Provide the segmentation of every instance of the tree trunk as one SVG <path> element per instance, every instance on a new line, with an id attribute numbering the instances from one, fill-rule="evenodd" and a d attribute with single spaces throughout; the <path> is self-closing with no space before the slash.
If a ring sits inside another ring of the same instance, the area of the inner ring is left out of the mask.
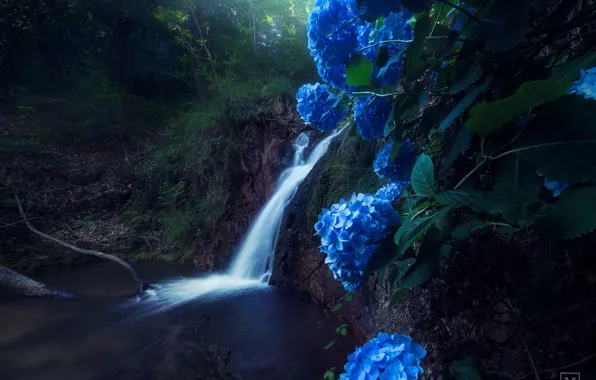
<path id="1" fill-rule="evenodd" d="M 45 285 L 10 269 L 0 265 L 0 285 L 6 286 L 14 291 L 18 294 L 23 296 L 40 297 L 45 298 L 67 296 L 67 294 L 65 293 L 54 291 L 50 289 Z"/>

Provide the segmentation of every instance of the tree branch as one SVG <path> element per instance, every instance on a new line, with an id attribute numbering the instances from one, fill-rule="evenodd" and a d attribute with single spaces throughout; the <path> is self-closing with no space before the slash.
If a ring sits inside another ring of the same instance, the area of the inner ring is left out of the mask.
<path id="1" fill-rule="evenodd" d="M 137 284 L 137 292 L 140 296 L 145 290 L 150 289 L 150 285 L 141 279 L 129 263 L 113 255 L 100 252 L 99 251 L 83 249 L 48 235 L 36 229 L 30 224 L 22 207 L 20 200 L 16 194 L 13 195 L 15 199 L 21 216 L 27 227 L 34 233 L 45 239 L 82 254 L 90 255 L 113 261 L 122 266 L 127 270 L 128 270 Z"/>

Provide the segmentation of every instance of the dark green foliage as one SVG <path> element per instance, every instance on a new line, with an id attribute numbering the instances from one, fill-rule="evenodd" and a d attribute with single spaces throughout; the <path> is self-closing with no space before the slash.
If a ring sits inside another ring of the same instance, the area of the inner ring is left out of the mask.
<path id="1" fill-rule="evenodd" d="M 428 13 L 424 13 L 419 19 L 418 17 L 414 32 L 414 41 L 409 44 L 406 54 L 406 58 L 405 69 L 408 81 L 412 81 L 419 77 L 424 71 L 426 67 L 425 61 L 421 59 L 421 57 L 426 39 L 429 35 L 432 28 L 433 23 Z"/>
<path id="2" fill-rule="evenodd" d="M 419 157 L 414 166 L 411 177 L 411 181 L 412 187 L 416 193 L 418 195 L 422 197 L 433 198 L 435 195 L 434 170 L 432 161 L 429 156 L 422 154 Z"/>
<path id="3" fill-rule="evenodd" d="M 596 186 L 580 186 L 568 189 L 561 196 L 552 206 L 544 211 L 543 215 L 537 217 L 536 222 L 536 227 L 548 237 L 565 239 L 576 238 L 593 231 L 596 230 L 596 202 L 594 202 L 596 194 Z"/>
<path id="4" fill-rule="evenodd" d="M 468 356 L 460 360 L 454 361 L 451 366 L 450 371 L 453 377 L 457 380 L 481 380 L 483 379 L 481 366 L 477 358 L 472 356 Z"/>
<path id="5" fill-rule="evenodd" d="M 465 125 L 468 130 L 481 136 L 485 137 L 505 124 L 515 118 L 523 115 L 533 108 L 547 102 L 555 100 L 566 94 L 571 86 L 572 83 L 548 81 L 525 82 L 512 97 L 492 102 L 482 103 L 470 109 L 470 117 Z"/>

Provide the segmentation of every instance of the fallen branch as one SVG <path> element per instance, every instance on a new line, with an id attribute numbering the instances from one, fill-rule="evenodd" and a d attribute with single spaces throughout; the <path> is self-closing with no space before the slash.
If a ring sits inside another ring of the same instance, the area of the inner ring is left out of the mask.
<path id="1" fill-rule="evenodd" d="M 0 284 L 12 289 L 19 295 L 45 298 L 69 296 L 68 294 L 61 292 L 51 290 L 45 285 L 10 269 L 0 265 Z"/>
<path id="2" fill-rule="evenodd" d="M 113 261 L 122 266 L 130 272 L 137 285 L 137 292 L 140 296 L 145 290 L 150 289 L 150 285 L 141 279 L 129 263 L 113 255 L 100 252 L 99 251 L 83 249 L 48 235 L 36 229 L 31 225 L 24 212 L 20 200 L 16 194 L 14 196 L 21 216 L 27 227 L 34 233 L 45 239 L 82 254 L 86 254 Z"/>

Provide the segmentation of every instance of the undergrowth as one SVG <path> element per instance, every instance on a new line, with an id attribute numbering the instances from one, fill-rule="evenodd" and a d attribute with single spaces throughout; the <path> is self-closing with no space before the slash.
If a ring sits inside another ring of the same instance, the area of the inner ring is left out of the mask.
<path id="1" fill-rule="evenodd" d="M 361 139 L 353 127 L 350 131 L 346 131 L 345 137 L 340 139 L 339 146 L 329 152 L 325 161 L 325 166 L 320 176 L 314 186 L 313 192 L 307 210 L 309 225 L 314 225 L 321 209 L 327 207 L 337 199 L 348 199 L 353 192 L 362 193 L 374 192 L 379 187 L 380 181 L 374 172 L 372 166 L 377 148 L 377 142 Z"/>

